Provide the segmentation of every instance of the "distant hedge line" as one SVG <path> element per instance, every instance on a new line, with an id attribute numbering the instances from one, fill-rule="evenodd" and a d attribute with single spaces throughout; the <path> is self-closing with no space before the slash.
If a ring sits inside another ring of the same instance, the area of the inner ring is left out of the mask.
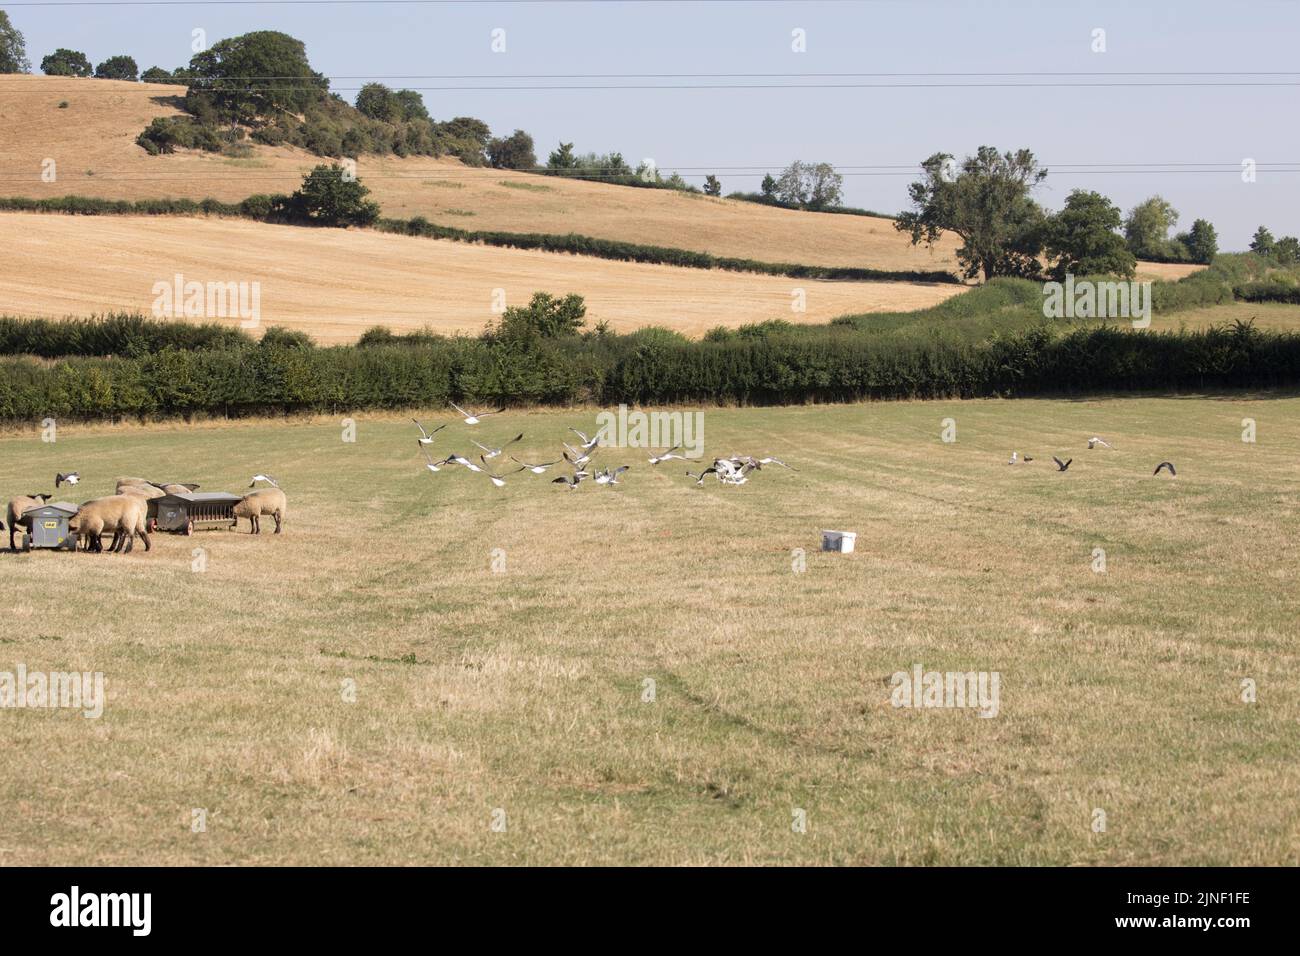
<path id="1" fill-rule="evenodd" d="M 626 403 L 777 404 L 834 401 L 1284 387 L 1300 384 L 1300 335 L 1241 327 L 1161 334 L 1100 327 L 1060 335 L 1044 325 L 981 342 L 915 341 L 875 342 L 851 331 L 690 342 L 667 336 L 639 335 L 552 340 L 537 348 L 520 349 L 462 337 L 417 345 L 302 349 L 266 347 L 197 351 L 165 350 L 136 357 L 74 358 L 49 363 L 27 358 L 0 360 L 0 420 L 33 422 L 49 415 L 80 419 L 388 410 L 458 401 L 521 404 Z"/>
<path id="2" fill-rule="evenodd" d="M 102 317 L 53 319 L 0 316 L 0 354 L 9 355 L 29 354 L 46 358 L 119 355 L 140 356 L 170 348 L 190 350 L 223 349 L 252 345 L 255 341 L 243 331 L 214 322 L 199 324 L 149 319 L 138 314 L 110 314 Z"/>
<path id="3" fill-rule="evenodd" d="M 958 284 L 957 277 L 944 271 L 887 270 L 853 267 L 830 267 L 768 262 L 732 257 L 722 257 L 702 252 L 619 241 L 574 234 L 517 233 L 500 231 L 472 231 L 434 224 L 421 216 L 410 219 L 382 219 L 375 225 L 380 231 L 496 246 L 583 255 L 615 260 L 765 274 L 812 280 L 903 281 Z M 0 198 L 0 211 L 59 213 L 86 215 L 220 215 L 305 226 L 276 213 L 282 206 L 273 195 L 257 194 L 236 203 L 225 203 L 211 198 L 198 201 L 186 199 L 111 200 L 77 196 L 37 199 L 18 197 Z"/>

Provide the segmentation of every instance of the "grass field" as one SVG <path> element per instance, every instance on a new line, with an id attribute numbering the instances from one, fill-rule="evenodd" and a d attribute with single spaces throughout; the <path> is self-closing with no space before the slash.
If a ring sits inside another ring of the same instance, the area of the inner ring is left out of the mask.
<path id="1" fill-rule="evenodd" d="M 624 262 L 361 231 L 310 229 L 237 220 L 167 217 L 89 217 L 31 214 L 0 214 L 0 244 L 11 250 L 10 268 L 0 275 L 0 302 L 5 313 L 57 317 L 121 309 L 150 313 L 156 281 L 170 284 L 179 272 L 188 280 L 260 283 L 262 324 L 302 329 L 322 343 L 350 342 L 374 324 L 407 331 L 427 327 L 442 333 L 480 333 L 494 315 L 494 289 L 504 289 L 506 305 L 524 305 L 534 291 L 584 295 L 590 325 L 603 320 L 620 332 L 657 324 L 695 337 L 716 326 L 734 326 L 776 318 L 802 322 L 825 322 L 845 313 L 924 308 L 965 290 L 961 285 L 894 282 L 830 282 Z M 805 290 L 805 312 L 791 310 L 795 289 Z"/>
<path id="2" fill-rule="evenodd" d="M 1300 864 L 1296 758 L 1300 528 L 1300 399 L 1167 398 L 1084 401 L 950 402 L 705 411 L 705 453 L 777 454 L 800 470 L 766 469 L 742 488 L 693 487 L 678 461 L 651 470 L 641 450 L 603 453 L 607 464 L 634 464 L 620 487 L 564 490 L 526 473 L 499 489 L 465 470 L 426 473 L 405 419 L 361 417 L 352 444 L 333 420 L 117 428 L 65 426 L 54 445 L 29 432 L 0 438 L 0 486 L 14 494 L 49 489 L 55 470 L 81 469 L 80 499 L 108 492 L 119 473 L 238 489 L 261 468 L 279 476 L 291 502 L 285 535 L 158 536 L 149 555 L 0 554 L 6 584 L 0 668 L 103 671 L 108 705 L 98 721 L 65 711 L 1 710 L 7 769 L 0 781 L 0 863 L 1011 863 Z M 891 708 L 889 675 L 918 663 L 935 670 L 996 671 L 1002 676 L 999 714 Z M 525 432 L 521 458 L 555 451 L 568 425 L 590 429 L 594 411 L 509 413 L 476 427 L 485 444 Z M 857 530 L 857 554 L 818 553 L 821 528 Z M 468 453 L 469 429 L 453 421 L 434 447 Z M 1150 476 L 1162 458 L 1178 464 L 1178 478 Z M 1258 443 L 1242 443 L 1242 418 L 1257 420 Z M 1116 451 L 1084 450 L 1094 433 L 1113 441 Z M 191 833 L 192 810 L 207 810 L 207 832 Z M 940 442 L 941 419 L 955 419 L 956 442 Z M 1245 678 L 1257 683 L 1258 703 L 1241 701 Z M 807 811 L 807 832 L 792 832 L 794 810 Z M 206 571 L 192 571 L 193 547 L 205 549 Z M 1094 548 L 1106 550 L 1106 573 L 1094 573 Z M 806 572 L 794 572 L 794 548 L 806 549 Z M 1012 449 L 1039 460 L 1009 468 Z M 1048 458 L 1074 457 L 1063 475 Z"/>

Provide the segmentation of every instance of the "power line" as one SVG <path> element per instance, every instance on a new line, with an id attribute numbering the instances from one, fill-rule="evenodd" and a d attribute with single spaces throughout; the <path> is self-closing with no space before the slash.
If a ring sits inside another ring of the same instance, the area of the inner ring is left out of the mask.
<path id="1" fill-rule="evenodd" d="M 1106 82 L 1059 82 L 891 83 L 714 84 L 613 84 L 498 86 L 413 86 L 408 89 L 419 92 L 490 93 L 647 91 L 758 90 L 893 89 L 986 89 L 995 88 L 1018 89 L 1153 88 L 1255 88 L 1300 86 L 1300 80 L 1282 81 L 1218 82 L 1214 81 Z M 85 88 L 47 89 L 0 89 L 0 94 L 82 94 L 86 93 L 122 95 L 122 90 Z M 291 87 L 219 88 L 211 92 L 234 93 L 298 92 L 312 87 Z M 345 85 L 336 87 L 332 91 L 358 91 L 363 87 Z"/>

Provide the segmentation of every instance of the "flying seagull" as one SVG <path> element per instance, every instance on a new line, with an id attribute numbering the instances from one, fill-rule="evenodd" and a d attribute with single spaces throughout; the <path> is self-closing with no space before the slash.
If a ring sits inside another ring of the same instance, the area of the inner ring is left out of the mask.
<path id="1" fill-rule="evenodd" d="M 543 474 L 547 468 L 553 465 L 558 464 L 560 460 L 556 460 L 551 462 L 531 464 L 522 461 L 511 455 L 511 460 L 521 465 L 528 470 L 535 474 Z"/>
<path id="2" fill-rule="evenodd" d="M 1087 446 L 1090 450 L 1099 445 L 1108 449 L 1114 449 L 1111 444 L 1099 437 L 1094 436 L 1088 440 Z"/>
<path id="3" fill-rule="evenodd" d="M 452 407 L 463 416 L 465 425 L 474 425 L 479 423 L 481 418 L 489 415 L 501 413 L 505 410 L 504 407 L 492 411 L 474 412 L 469 412 L 454 403 L 449 403 Z"/>
<path id="4" fill-rule="evenodd" d="M 426 431 L 421 422 L 413 418 L 412 420 L 420 430 L 422 437 L 416 440 L 422 445 L 427 445 L 432 443 L 433 437 L 437 432 L 446 427 L 446 423 L 438 426 L 431 432 Z"/>
<path id="5" fill-rule="evenodd" d="M 278 487 L 278 482 L 274 477 L 263 473 L 258 473 L 253 476 L 249 486 L 250 488 L 255 486 L 257 482 L 264 481 L 275 487 Z"/>
<path id="6" fill-rule="evenodd" d="M 1176 469 L 1172 462 L 1168 461 L 1162 461 L 1158 465 L 1152 475 L 1158 475 L 1162 469 L 1167 469 L 1172 477 L 1176 477 Z"/>
<path id="7" fill-rule="evenodd" d="M 1056 464 L 1059 471 L 1063 472 L 1067 470 L 1072 462 L 1072 458 L 1063 462 L 1057 457 L 1053 455 L 1053 460 Z"/>
<path id="8" fill-rule="evenodd" d="M 496 487 L 504 487 L 505 484 L 504 477 L 515 474 L 526 469 L 522 468 L 522 467 L 511 472 L 507 472 L 506 476 L 497 475 L 486 471 L 484 472 Z"/>
<path id="9" fill-rule="evenodd" d="M 595 480 L 598 485 L 609 485 L 618 484 L 618 477 L 625 472 L 629 470 L 630 466 L 624 465 L 612 470 L 608 468 L 598 472 L 595 476 Z"/>
<path id="10" fill-rule="evenodd" d="M 471 443 L 480 448 L 485 453 L 481 456 L 484 460 L 494 458 L 500 455 L 503 451 L 505 447 L 522 440 L 524 434 L 520 433 L 519 435 L 507 442 L 501 447 L 495 448 L 491 448 L 471 439 Z"/>
<path id="11" fill-rule="evenodd" d="M 568 461 L 577 468 L 581 468 L 591 461 L 595 451 L 588 450 L 581 453 L 566 443 L 562 443 L 567 450 L 563 455 L 564 460 Z M 573 452 L 573 458 L 569 457 L 569 452 Z"/>
<path id="12" fill-rule="evenodd" d="M 418 445 L 427 462 L 426 467 L 430 472 L 439 472 L 442 466 L 448 463 L 449 459 L 444 459 L 435 463 L 427 449 L 423 447 L 424 442 L 417 440 Z"/>
<path id="13" fill-rule="evenodd" d="M 650 464 L 656 465 L 664 461 L 675 459 L 686 461 L 688 459 L 684 456 L 673 453 L 682 447 L 679 443 L 661 454 L 651 456 L 648 460 Z"/>
<path id="14" fill-rule="evenodd" d="M 711 474 L 718 475 L 717 467 L 711 466 L 703 470 L 697 475 L 689 471 L 686 472 L 687 476 L 696 479 L 696 485 L 702 485 L 706 476 Z"/>
<path id="15" fill-rule="evenodd" d="M 595 438 L 591 438 L 584 433 L 571 427 L 568 429 L 580 437 L 582 441 L 581 447 L 585 451 L 589 450 L 597 445 L 599 440 L 599 435 Z"/>
<path id="16" fill-rule="evenodd" d="M 576 472 L 572 479 L 566 476 L 562 476 L 552 479 L 551 483 L 566 485 L 570 491 L 575 490 L 578 485 L 588 476 L 586 472 Z"/>
<path id="17" fill-rule="evenodd" d="M 80 477 L 78 472 L 73 472 L 69 473 L 56 473 L 56 489 L 62 484 L 66 483 L 74 486 L 79 483 Z"/>
<path id="18" fill-rule="evenodd" d="M 483 470 L 480 466 L 474 463 L 470 460 L 458 454 L 453 453 L 448 456 L 444 463 L 451 463 L 464 466 L 474 472 L 482 472 Z"/>

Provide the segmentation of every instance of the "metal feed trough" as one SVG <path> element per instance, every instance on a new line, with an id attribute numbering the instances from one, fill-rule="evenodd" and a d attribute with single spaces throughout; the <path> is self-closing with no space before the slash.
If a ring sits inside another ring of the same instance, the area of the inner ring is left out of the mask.
<path id="1" fill-rule="evenodd" d="M 66 502 L 48 502 L 40 506 L 29 509 L 23 513 L 22 517 L 28 524 L 29 530 L 22 536 L 22 551 L 29 551 L 33 548 L 56 549 L 75 551 L 77 546 L 77 539 L 69 530 L 69 520 L 78 513 L 79 506 Z"/>
<path id="2" fill-rule="evenodd" d="M 242 500 L 241 496 L 218 492 L 168 494 L 148 501 L 149 529 L 190 535 L 197 530 L 234 528 L 236 521 L 231 509 Z"/>

